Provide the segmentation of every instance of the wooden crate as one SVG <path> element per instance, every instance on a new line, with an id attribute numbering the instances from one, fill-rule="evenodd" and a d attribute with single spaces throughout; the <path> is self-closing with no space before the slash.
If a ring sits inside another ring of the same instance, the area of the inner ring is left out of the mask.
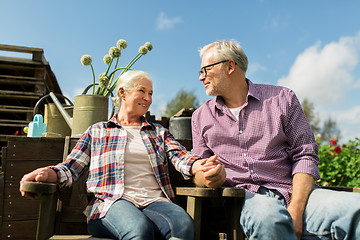
<path id="1" fill-rule="evenodd" d="M 22 197 L 19 191 L 19 183 L 23 175 L 39 167 L 54 165 L 62 161 L 64 144 L 64 138 L 28 138 L 20 137 L 0 137 L 0 143 L 7 143 L 2 149 L 2 170 L 0 173 L 0 201 L 2 208 L 0 214 L 0 222 L 1 228 L 0 233 L 1 239 L 35 239 L 37 220 L 40 200 L 30 200 Z"/>
<path id="2" fill-rule="evenodd" d="M 50 91 L 61 94 L 61 91 L 54 74 L 45 58 L 43 49 L 0 44 L 0 51 L 6 51 L 20 53 L 27 53 L 31 55 L 31 58 L 20 58 L 0 56 L 0 135 L 12 135 L 16 133 L 22 134 L 22 130 L 33 118 L 33 114 L 34 106 L 41 97 L 49 93 Z M 40 105 L 40 110 L 42 111 L 44 105 Z"/>

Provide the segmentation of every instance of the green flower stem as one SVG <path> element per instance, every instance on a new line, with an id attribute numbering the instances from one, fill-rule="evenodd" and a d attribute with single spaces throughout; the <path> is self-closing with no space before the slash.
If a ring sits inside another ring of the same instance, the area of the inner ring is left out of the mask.
<path id="1" fill-rule="evenodd" d="M 138 53 L 128 64 L 125 68 L 129 68 L 143 55 L 140 53 Z"/>
<path id="2" fill-rule="evenodd" d="M 92 70 L 93 78 L 93 96 L 95 93 L 95 83 L 96 83 L 94 70 L 92 64 L 90 64 Z"/>
<path id="3" fill-rule="evenodd" d="M 115 69 L 110 73 L 109 78 L 112 78 L 112 80 L 110 81 L 112 81 L 114 77 L 116 72 L 120 70 L 124 70 L 120 73 L 119 77 L 125 72 L 131 69 L 129 68 L 125 68 L 121 67 L 116 69 Z M 109 88 L 112 92 L 116 86 L 116 84 L 118 79 L 118 77 L 112 86 L 110 82 L 108 86 L 110 86 Z M 102 90 L 104 90 L 101 94 L 105 96 L 109 96 L 109 94 L 110 94 L 108 90 L 104 89 Z"/>
<path id="4" fill-rule="evenodd" d="M 131 69 L 132 65 L 142 57 L 140 56 L 144 56 L 140 53 L 138 54 L 129 62 L 125 68 L 119 68 L 114 70 L 110 75 L 110 76 L 116 72 L 117 71 L 121 69 L 123 69 L 123 70 L 119 75 L 114 82 L 114 83 L 109 84 L 110 87 L 109 88 L 112 92 L 115 89 L 116 85 L 117 82 L 121 75 Z M 109 94 L 108 90 L 106 94 L 103 95 L 107 96 L 109 95 Z"/>
<path id="5" fill-rule="evenodd" d="M 113 59 L 112 57 L 110 64 L 108 64 L 108 67 L 105 73 L 107 75 L 109 71 L 113 61 Z M 116 68 L 116 67 L 115 66 L 115 68 Z"/>
<path id="6" fill-rule="evenodd" d="M 111 72 L 109 76 L 110 80 L 108 87 L 109 85 L 110 87 L 113 81 L 115 71 L 117 68 L 119 60 L 119 59 L 118 57 L 114 68 L 114 69 L 112 73 Z"/>

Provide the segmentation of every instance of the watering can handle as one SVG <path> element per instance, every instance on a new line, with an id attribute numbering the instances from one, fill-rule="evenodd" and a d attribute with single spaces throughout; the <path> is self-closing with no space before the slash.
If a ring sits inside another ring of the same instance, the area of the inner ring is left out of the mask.
<path id="1" fill-rule="evenodd" d="M 36 104 L 34 108 L 33 115 L 35 116 L 39 107 L 40 103 L 47 98 L 51 97 L 50 96 L 49 94 L 47 95 L 46 95 L 40 98 Z M 56 93 L 53 93 L 58 97 L 60 97 L 64 99 L 70 103 L 70 105 L 73 105 L 73 103 L 66 97 L 60 94 Z"/>
<path id="2" fill-rule="evenodd" d="M 94 87 L 95 85 L 99 85 L 99 83 L 94 83 L 96 84 L 91 84 L 86 87 L 83 92 L 82 95 L 85 95 L 91 87 Z M 114 97 L 114 95 L 111 90 L 112 89 L 106 88 L 105 88 L 111 95 L 111 97 Z M 113 104 L 111 116 L 110 118 L 114 115 L 115 109 L 115 108 L 114 104 Z"/>

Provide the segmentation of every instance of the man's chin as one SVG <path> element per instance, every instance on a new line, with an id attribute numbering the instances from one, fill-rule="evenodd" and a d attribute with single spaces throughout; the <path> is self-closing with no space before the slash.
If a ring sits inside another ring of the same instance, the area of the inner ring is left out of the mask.
<path id="1" fill-rule="evenodd" d="M 213 91 L 211 90 L 213 89 L 208 89 L 210 90 L 206 90 L 206 94 L 209 96 L 218 96 L 218 94 L 217 94 Z"/>

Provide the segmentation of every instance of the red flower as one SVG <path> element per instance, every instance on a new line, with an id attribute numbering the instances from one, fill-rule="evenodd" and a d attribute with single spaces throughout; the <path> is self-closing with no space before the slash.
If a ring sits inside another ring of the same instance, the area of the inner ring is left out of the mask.
<path id="1" fill-rule="evenodd" d="M 337 145 L 334 149 L 335 154 L 336 153 L 340 153 L 341 152 L 341 148 L 338 146 Z"/>
<path id="2" fill-rule="evenodd" d="M 337 141 L 333 139 L 330 140 L 332 145 L 335 146 L 337 143 Z"/>

